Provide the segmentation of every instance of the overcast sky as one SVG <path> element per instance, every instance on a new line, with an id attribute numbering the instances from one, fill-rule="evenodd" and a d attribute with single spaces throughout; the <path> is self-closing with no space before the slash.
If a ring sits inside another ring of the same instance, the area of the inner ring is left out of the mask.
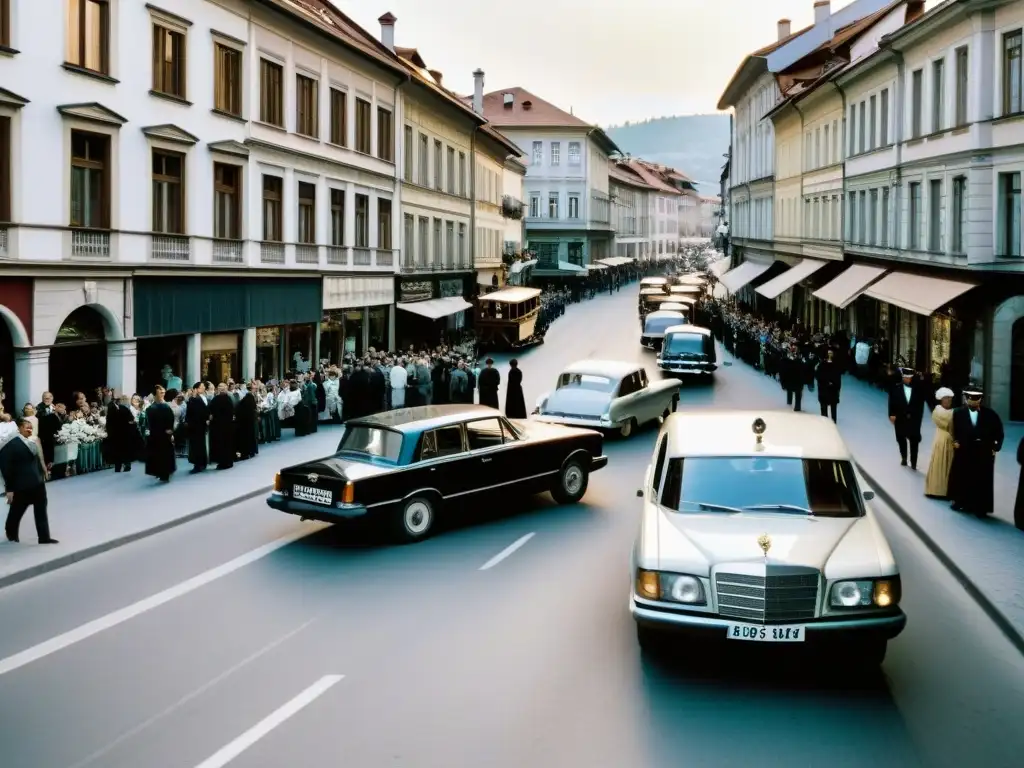
<path id="1" fill-rule="evenodd" d="M 418 49 L 430 68 L 442 71 L 445 85 L 466 95 L 472 91 L 472 71 L 479 67 L 485 71 L 487 91 L 518 85 L 564 108 L 572 107 L 581 118 L 601 125 L 668 115 L 714 112 L 718 97 L 744 55 L 775 40 L 778 18 L 790 17 L 794 31 L 813 21 L 813 0 L 522 0 L 494 3 L 471 0 L 333 0 L 334 4 L 373 34 L 379 36 L 378 17 L 388 10 L 397 17 L 396 44 Z M 833 11 L 849 4 L 850 0 L 832 0 Z"/>

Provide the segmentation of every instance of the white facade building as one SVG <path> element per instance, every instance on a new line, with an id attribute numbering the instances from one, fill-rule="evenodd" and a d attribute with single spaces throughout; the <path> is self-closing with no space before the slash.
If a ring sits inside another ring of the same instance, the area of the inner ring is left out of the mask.
<path id="1" fill-rule="evenodd" d="M 386 334 L 392 305 L 397 187 L 395 125 L 401 122 L 396 86 L 405 77 L 398 66 L 330 25 L 330 15 L 315 15 L 296 5 L 237 2 L 228 6 L 203 0 L 177 0 L 163 8 L 134 2 L 97 3 L 92 0 L 11 0 L 9 46 L 19 52 L 0 59 L 0 151 L 9 162 L 0 221 L 0 258 L 4 260 L 3 313 L 14 348 L 15 403 L 36 402 L 48 388 L 64 399 L 71 391 L 107 385 L 128 393 L 157 384 L 164 362 L 186 380 L 279 375 L 285 358 L 316 356 L 321 307 L 359 313 L 360 348 L 372 331 L 371 305 L 379 306 L 377 330 Z M 274 275 L 294 277 L 284 292 Z"/>

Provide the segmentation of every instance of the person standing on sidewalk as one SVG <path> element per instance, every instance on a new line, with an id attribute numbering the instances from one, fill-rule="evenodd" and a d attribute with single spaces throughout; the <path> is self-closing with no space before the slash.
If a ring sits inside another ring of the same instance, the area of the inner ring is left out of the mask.
<path id="1" fill-rule="evenodd" d="M 176 460 L 173 437 L 175 424 L 175 415 L 170 405 L 165 402 L 165 389 L 159 385 L 154 388 L 154 401 L 147 410 L 149 432 L 146 449 L 146 474 L 155 477 L 162 483 L 168 483 L 171 475 L 176 471 Z"/>
<path id="2" fill-rule="evenodd" d="M 781 385 L 787 394 L 787 405 L 793 405 L 795 413 L 802 411 L 802 398 L 807 381 L 807 362 L 799 353 L 795 343 L 791 343 L 787 357 L 782 361 L 779 379 Z"/>
<path id="3" fill-rule="evenodd" d="M 982 406 L 983 391 L 977 387 L 969 387 L 963 390 L 967 405 L 954 410 L 951 434 L 954 441 L 954 457 L 950 481 L 951 509 L 983 517 L 994 512 L 994 490 L 995 458 L 1004 441 L 1004 429 L 1000 418 L 992 409 Z"/>
<path id="4" fill-rule="evenodd" d="M 1019 530 L 1024 531 L 1024 437 L 1022 437 L 1017 450 L 1017 461 L 1021 468 L 1020 472 L 1014 510 L 1014 519 L 1015 525 Z"/>
<path id="5" fill-rule="evenodd" d="M 828 416 L 830 411 L 833 422 L 837 423 L 837 408 L 840 401 L 840 395 L 842 383 L 842 370 L 834 358 L 834 349 L 829 348 L 826 353 L 826 357 L 817 368 L 816 375 L 820 412 L 822 416 Z"/>
<path id="6" fill-rule="evenodd" d="M 916 379 L 915 371 L 909 368 L 901 368 L 901 382 L 896 382 L 890 389 L 888 395 L 888 417 L 893 426 L 901 457 L 901 466 L 908 466 L 908 445 L 911 469 L 917 470 L 919 447 L 922 438 L 921 428 L 926 398 L 923 388 Z"/>
<path id="7" fill-rule="evenodd" d="M 925 482 L 925 496 L 948 500 L 949 478 L 955 451 L 950 431 L 953 413 L 952 406 L 954 392 L 948 388 L 940 388 L 935 394 L 938 403 L 932 412 L 931 418 L 936 427 L 936 431 L 932 446 L 930 460 Z"/>
<path id="8" fill-rule="evenodd" d="M 25 417 L 17 419 L 18 436 L 11 439 L 0 450 L 0 474 L 3 480 L 6 500 L 10 508 L 5 523 L 6 538 L 11 542 L 18 543 L 20 523 L 28 507 L 32 505 L 39 544 L 55 544 L 60 543 L 51 537 L 48 523 L 46 483 L 50 476 L 46 467 L 42 444 L 32 433 L 32 423 Z"/>

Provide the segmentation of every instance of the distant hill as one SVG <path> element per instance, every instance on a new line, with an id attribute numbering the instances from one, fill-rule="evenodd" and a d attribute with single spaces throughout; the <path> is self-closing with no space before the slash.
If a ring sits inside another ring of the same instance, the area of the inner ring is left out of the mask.
<path id="1" fill-rule="evenodd" d="M 671 166 L 682 172 L 698 183 L 701 195 L 718 195 L 721 169 L 725 161 L 724 155 L 729 149 L 729 115 L 723 114 L 678 116 L 655 118 L 640 122 L 628 122 L 622 125 L 607 127 L 607 132 L 623 151 L 637 157 Z"/>

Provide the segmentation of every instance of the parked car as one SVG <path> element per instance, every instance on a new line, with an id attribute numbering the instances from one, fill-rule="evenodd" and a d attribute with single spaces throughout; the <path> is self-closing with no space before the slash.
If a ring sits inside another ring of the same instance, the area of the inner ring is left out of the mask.
<path id="1" fill-rule="evenodd" d="M 388 523 L 396 538 L 404 542 L 420 541 L 430 534 L 439 510 L 447 503 L 491 491 L 550 492 L 559 503 L 577 503 L 587 491 L 590 473 L 607 466 L 602 433 L 587 429 L 567 429 L 540 423 L 507 420 L 497 409 L 473 405 L 439 405 L 400 409 L 346 421 L 336 453 L 332 456 L 282 469 L 275 477 L 274 488 L 266 503 L 272 508 L 307 519 L 330 522 L 372 516 Z"/>
<path id="2" fill-rule="evenodd" d="M 623 438 L 628 437 L 641 425 L 667 416 L 674 411 L 679 398 L 681 382 L 668 380 L 650 382 L 644 368 L 632 363 L 611 361 L 585 360 L 570 365 L 558 378 L 555 390 L 540 397 L 534 410 L 534 420 L 548 423 L 587 427 L 616 432 Z"/>
<path id="3" fill-rule="evenodd" d="M 689 324 L 672 326 L 666 329 L 661 349 L 657 358 L 657 364 L 660 370 L 670 375 L 689 375 L 696 374 L 710 376 L 717 370 L 717 353 L 713 337 L 709 329 Z"/>
<path id="4" fill-rule="evenodd" d="M 679 633 L 740 641 L 828 646 L 839 652 L 835 658 L 878 665 L 884 660 L 888 641 L 902 632 L 907 619 L 900 608 L 901 580 L 896 561 L 871 508 L 874 492 L 863 489 L 854 462 L 835 424 L 825 417 L 781 411 L 761 412 L 735 411 L 674 414 L 665 421 L 638 497 L 642 499 L 641 522 L 632 553 L 630 604 L 642 650 L 657 649 L 666 634 Z"/>
<path id="5" fill-rule="evenodd" d="M 647 348 L 660 349 L 666 330 L 671 327 L 688 323 L 687 313 L 660 310 L 649 313 L 644 319 L 643 327 L 641 335 L 641 345 Z"/>

